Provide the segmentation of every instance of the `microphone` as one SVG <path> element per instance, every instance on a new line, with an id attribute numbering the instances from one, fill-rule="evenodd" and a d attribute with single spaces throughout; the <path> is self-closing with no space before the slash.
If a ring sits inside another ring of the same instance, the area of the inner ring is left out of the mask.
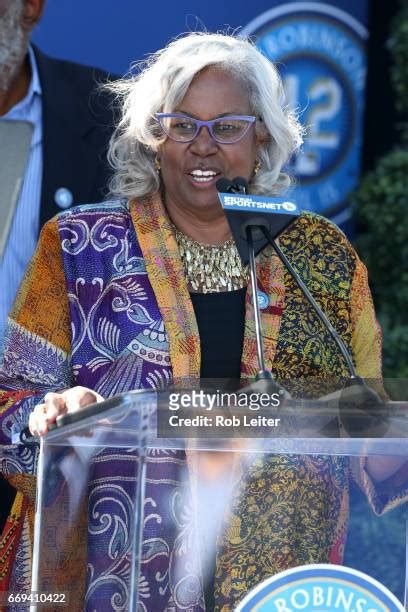
<path id="1" fill-rule="evenodd" d="M 238 245 L 245 244 L 244 256 L 242 258 L 243 263 L 247 264 L 250 258 L 250 251 L 248 247 L 253 237 L 255 256 L 269 243 L 290 273 L 295 282 L 330 334 L 338 347 L 347 363 L 352 379 L 357 377 L 352 360 L 344 343 L 327 317 L 321 309 L 300 277 L 274 239 L 291 223 L 299 216 L 300 212 L 295 203 L 279 198 L 260 197 L 232 191 L 237 183 L 238 188 L 245 188 L 246 181 L 239 176 L 231 181 L 224 179 L 217 181 L 216 187 L 220 182 L 222 187 L 228 187 L 229 192 L 218 194 L 230 225 L 232 234 L 237 243 L 237 247 L 241 256 Z"/>
<path id="2" fill-rule="evenodd" d="M 248 186 L 248 183 L 246 179 L 242 177 L 238 176 L 233 179 L 232 184 L 234 190 L 232 191 L 235 193 L 241 193 L 246 194 Z"/>
<path id="3" fill-rule="evenodd" d="M 259 254 L 269 242 L 263 230 L 268 230 L 275 238 L 292 222 L 299 216 L 300 212 L 295 203 L 286 198 L 249 195 L 246 192 L 248 184 L 244 178 L 238 176 L 230 181 L 222 176 L 216 183 L 220 201 L 225 213 L 233 235 L 239 254 L 244 265 L 249 264 L 249 253 L 247 235 L 247 228 L 252 226 L 252 234 L 255 256 Z"/>
<path id="4" fill-rule="evenodd" d="M 248 185 L 248 183 L 245 178 L 238 176 L 231 181 L 225 177 L 221 177 L 221 178 L 217 180 L 216 185 L 218 192 L 223 193 L 246 193 Z"/>
<path id="5" fill-rule="evenodd" d="M 219 193 L 220 200 L 228 221 L 240 255 L 244 265 L 250 262 L 252 286 L 255 296 L 256 278 L 252 281 L 252 276 L 255 275 L 255 262 L 250 260 L 260 253 L 266 245 L 270 244 L 315 312 L 335 343 L 346 363 L 351 378 L 349 386 L 342 390 L 340 402 L 344 406 L 354 405 L 368 410 L 370 405 L 374 410 L 374 417 L 378 407 L 384 405 L 378 394 L 369 387 L 361 377 L 357 375 L 352 359 L 344 342 L 326 315 L 317 303 L 301 278 L 275 240 L 280 233 L 285 229 L 300 215 L 300 211 L 295 203 L 284 198 L 273 198 L 246 194 L 247 181 L 241 177 L 237 177 L 231 180 L 221 178 L 216 184 L 217 189 L 226 188 L 225 192 Z M 343 423 L 346 429 L 350 431 L 350 422 L 345 415 Z M 257 319 L 257 308 L 255 308 L 255 316 Z M 261 368 L 264 362 L 260 359 Z M 253 256 L 251 252 L 253 247 Z"/>
<path id="6" fill-rule="evenodd" d="M 232 193 L 233 182 L 224 177 L 221 177 L 221 178 L 217 180 L 216 185 L 217 190 L 222 193 Z"/>

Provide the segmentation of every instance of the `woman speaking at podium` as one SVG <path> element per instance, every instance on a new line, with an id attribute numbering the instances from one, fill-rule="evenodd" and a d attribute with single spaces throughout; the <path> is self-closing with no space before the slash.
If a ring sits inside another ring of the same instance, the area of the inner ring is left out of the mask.
<path id="1" fill-rule="evenodd" d="M 12 432 L 29 424 L 32 434 L 44 435 L 57 416 L 125 391 L 138 388 L 161 388 L 185 379 L 216 378 L 252 379 L 258 370 L 253 309 L 247 269 L 242 266 L 215 188 L 219 177 L 247 179 L 250 193 L 276 196 L 289 187 L 290 179 L 281 169 L 301 144 L 302 130 L 294 115 L 286 108 L 281 83 L 275 68 L 249 41 L 219 34 L 193 33 L 175 40 L 148 60 L 137 75 L 112 86 L 122 102 L 122 115 L 111 143 L 109 157 L 114 170 L 110 202 L 80 207 L 63 213 L 46 225 L 11 313 L 1 372 L 1 441 L 9 458 L 23 472 L 33 471 L 33 456 L 10 443 Z M 207 609 L 231 610 L 254 585 L 283 569 L 311 562 L 341 561 L 347 523 L 349 464 L 345 457 L 269 455 L 251 465 L 231 499 L 230 528 L 218 531 L 213 586 L 207 596 Z M 344 235 L 327 219 L 305 212 L 279 236 L 279 243 L 343 339 L 361 376 L 379 379 L 381 343 L 364 267 Z M 262 313 L 266 364 L 277 379 L 348 377 L 344 360 L 278 258 L 268 246 L 257 259 L 257 280 L 269 303 Z M 157 544 L 157 555 L 147 546 L 142 566 L 140 609 L 156 612 L 163 610 L 201 610 L 206 606 L 199 564 L 174 573 L 175 555 L 180 564 L 198 526 L 185 525 L 184 541 L 175 531 L 171 502 L 175 487 L 175 455 L 149 457 L 147 490 L 157 521 L 146 521 L 145 539 Z M 127 580 L 117 580 L 110 555 L 112 541 L 94 525 L 88 537 L 88 609 L 108 610 L 114 596 L 127 608 Z M 385 501 L 378 496 L 368 468 L 362 461 L 356 472 L 377 512 L 384 510 Z M 104 475 L 105 510 L 113 519 L 116 509 L 113 473 Z M 121 537 L 130 538 L 127 524 Z M 98 599 L 98 588 L 106 599 Z"/>

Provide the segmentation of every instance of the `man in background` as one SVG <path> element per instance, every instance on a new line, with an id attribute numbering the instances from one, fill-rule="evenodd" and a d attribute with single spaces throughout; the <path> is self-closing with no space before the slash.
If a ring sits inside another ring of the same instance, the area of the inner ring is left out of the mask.
<path id="1" fill-rule="evenodd" d="M 106 159 L 106 151 L 113 125 L 112 110 L 107 94 L 97 92 L 98 84 L 108 81 L 108 75 L 102 71 L 69 62 L 52 59 L 30 44 L 31 31 L 40 19 L 46 0 L 0 0 L 0 121 L 28 121 L 33 127 L 23 182 L 17 200 L 3 256 L 0 260 L 0 354 L 7 316 L 27 265 L 34 251 L 40 230 L 45 221 L 73 204 L 99 201 L 104 198 L 109 177 Z M 27 568 L 18 567 L 19 546 L 27 545 L 28 519 L 25 513 L 26 496 L 0 477 L 0 590 L 22 591 L 28 587 L 24 578 Z M 7 153 L 0 142 L 0 159 L 6 159 Z"/>

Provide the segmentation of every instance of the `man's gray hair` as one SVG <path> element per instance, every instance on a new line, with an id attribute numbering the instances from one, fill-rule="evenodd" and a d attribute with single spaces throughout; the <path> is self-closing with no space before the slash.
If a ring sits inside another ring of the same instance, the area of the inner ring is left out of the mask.
<path id="1" fill-rule="evenodd" d="M 160 187 L 160 180 L 154 165 L 156 152 L 165 139 L 155 119 L 155 112 L 173 112 L 181 102 L 194 78 L 207 67 L 214 66 L 238 78 L 248 91 L 252 112 L 258 119 L 256 127 L 260 141 L 259 150 L 260 170 L 250 181 L 249 192 L 273 196 L 290 185 L 290 178 L 282 172 L 282 167 L 302 142 L 302 129 L 295 116 L 285 105 L 282 83 L 277 71 L 271 62 L 259 52 L 251 42 L 238 37 L 221 34 L 199 33 L 190 33 L 173 41 L 139 65 L 139 74 L 113 83 L 108 86 L 118 98 L 122 106 L 122 115 L 110 143 L 108 158 L 115 172 L 110 185 L 111 194 L 120 197 L 140 197 L 157 191 Z"/>

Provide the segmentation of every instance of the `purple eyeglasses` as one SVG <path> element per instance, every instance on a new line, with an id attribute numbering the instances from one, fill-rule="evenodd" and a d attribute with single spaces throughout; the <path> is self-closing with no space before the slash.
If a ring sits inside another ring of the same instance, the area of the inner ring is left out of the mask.
<path id="1" fill-rule="evenodd" d="M 172 113 L 156 113 L 155 116 L 165 134 L 171 139 L 177 142 L 186 143 L 192 142 L 197 136 L 202 127 L 207 127 L 212 138 L 219 144 L 232 144 L 242 139 L 256 119 L 256 116 L 229 116 L 221 117 L 208 121 L 198 120 L 182 114 Z"/>

